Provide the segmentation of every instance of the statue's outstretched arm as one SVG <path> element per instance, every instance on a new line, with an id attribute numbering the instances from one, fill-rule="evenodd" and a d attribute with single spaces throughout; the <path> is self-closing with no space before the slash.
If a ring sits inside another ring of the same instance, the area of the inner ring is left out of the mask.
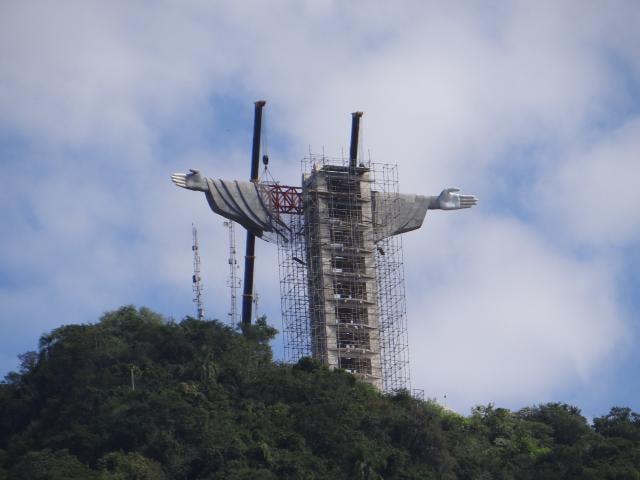
<path id="1" fill-rule="evenodd" d="M 204 192 L 210 208 L 216 213 L 243 226 L 257 236 L 262 237 L 264 232 L 274 232 L 280 234 L 287 228 L 274 212 L 269 203 L 269 199 L 261 185 L 253 182 L 245 182 L 206 178 L 198 170 L 190 169 L 189 173 L 174 173 L 170 179 L 179 187 L 191 190 Z"/>
<path id="2" fill-rule="evenodd" d="M 374 203 L 373 207 L 376 241 L 392 236 L 418 229 L 422 226 L 427 211 L 431 209 L 452 210 L 470 208 L 477 204 L 477 198 L 472 195 L 459 195 L 459 188 L 446 188 L 437 196 L 426 196 L 410 194 L 403 194 L 393 195 L 377 193 L 373 196 Z"/>

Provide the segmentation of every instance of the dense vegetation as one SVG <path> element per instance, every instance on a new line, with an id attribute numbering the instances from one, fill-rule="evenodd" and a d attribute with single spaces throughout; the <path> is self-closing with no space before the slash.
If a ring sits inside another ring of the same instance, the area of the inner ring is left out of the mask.
<path id="1" fill-rule="evenodd" d="M 276 332 L 263 321 L 239 334 L 216 322 L 188 318 L 176 324 L 148 310 L 126 307 L 104 315 L 97 324 L 63 326 L 41 338 L 39 351 L 23 354 L 21 372 L 9 374 L 0 388 L 0 479 L 371 479 L 640 479 L 640 415 L 619 407 L 589 425 L 577 408 L 562 404 L 545 404 L 514 412 L 489 405 L 475 408 L 468 418 L 448 411 L 432 402 L 419 401 L 404 393 L 385 397 L 343 371 L 329 371 L 308 358 L 294 366 L 274 364 L 268 342 Z"/>

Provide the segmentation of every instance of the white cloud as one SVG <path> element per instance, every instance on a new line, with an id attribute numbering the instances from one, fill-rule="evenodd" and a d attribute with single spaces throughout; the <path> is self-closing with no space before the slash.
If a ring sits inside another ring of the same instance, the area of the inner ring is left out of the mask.
<path id="1" fill-rule="evenodd" d="M 621 247 L 636 244 L 640 238 L 640 189 L 637 182 L 640 177 L 640 119 L 634 118 L 609 134 L 589 141 L 558 163 L 556 167 L 547 170 L 534 189 L 534 195 L 538 200 L 535 205 L 536 213 L 562 238 L 578 245 L 592 247 Z"/>
<path id="2" fill-rule="evenodd" d="M 497 400 L 515 405 L 528 402 L 553 400 L 553 395 L 569 384 L 588 382 L 599 365 L 609 359 L 611 354 L 624 343 L 626 328 L 625 318 L 615 300 L 615 280 L 610 267 L 598 261 L 581 261 L 573 258 L 544 241 L 534 229 L 512 219 L 488 216 L 477 212 L 463 220 L 438 219 L 430 232 L 423 232 L 421 243 L 431 247 L 420 255 L 409 245 L 407 256 L 420 259 L 417 265 L 411 261 L 408 276 L 414 286 L 410 288 L 410 320 L 411 353 L 414 385 L 425 388 L 427 395 L 439 397 L 445 393 L 454 405 L 467 407 L 472 398 L 479 404 Z"/>

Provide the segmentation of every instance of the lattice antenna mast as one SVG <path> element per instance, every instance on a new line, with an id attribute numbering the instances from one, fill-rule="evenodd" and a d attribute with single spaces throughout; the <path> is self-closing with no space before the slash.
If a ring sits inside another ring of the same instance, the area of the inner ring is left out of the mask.
<path id="1" fill-rule="evenodd" d="M 230 221 L 225 221 L 224 224 L 228 230 L 229 250 L 228 265 L 229 263 L 229 276 L 227 282 L 228 286 L 230 289 L 230 307 L 228 315 L 230 324 L 235 327 L 238 323 L 237 297 L 240 286 L 240 280 L 238 276 L 238 272 L 239 266 L 237 262 L 234 222 Z"/>
<path id="2" fill-rule="evenodd" d="M 194 224 L 192 224 L 193 246 L 192 244 L 193 258 L 193 265 L 194 271 L 192 279 L 192 286 L 194 294 L 193 302 L 196 303 L 197 318 L 200 320 L 204 320 L 204 307 L 202 301 L 202 289 L 203 287 L 200 272 L 200 265 L 199 246 L 197 234 L 197 229 Z"/>
<path id="3" fill-rule="evenodd" d="M 253 321 L 256 322 L 260 317 L 259 313 L 258 312 L 260 296 L 258 291 L 257 291 L 254 286 L 253 301 L 253 305 L 254 317 Z"/>

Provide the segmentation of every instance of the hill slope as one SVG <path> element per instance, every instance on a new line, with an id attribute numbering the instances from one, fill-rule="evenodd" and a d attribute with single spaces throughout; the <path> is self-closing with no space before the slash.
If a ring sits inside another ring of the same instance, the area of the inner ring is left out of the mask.
<path id="1" fill-rule="evenodd" d="M 640 416 L 625 408 L 615 408 L 589 426 L 577 408 L 561 404 L 541 405 L 513 412 L 491 406 L 477 407 L 469 418 L 448 412 L 434 403 L 419 401 L 405 394 L 385 397 L 344 371 L 329 371 L 308 358 L 294 366 L 274 364 L 268 343 L 275 333 L 264 321 L 247 329 L 244 336 L 214 321 L 200 321 L 190 318 L 176 324 L 148 310 L 125 307 L 104 315 L 97 324 L 63 326 L 41 338 L 39 351 L 23 354 L 21 372 L 9 374 L 0 388 L 0 478 L 35 479 L 448 479 L 640 479 Z"/>

